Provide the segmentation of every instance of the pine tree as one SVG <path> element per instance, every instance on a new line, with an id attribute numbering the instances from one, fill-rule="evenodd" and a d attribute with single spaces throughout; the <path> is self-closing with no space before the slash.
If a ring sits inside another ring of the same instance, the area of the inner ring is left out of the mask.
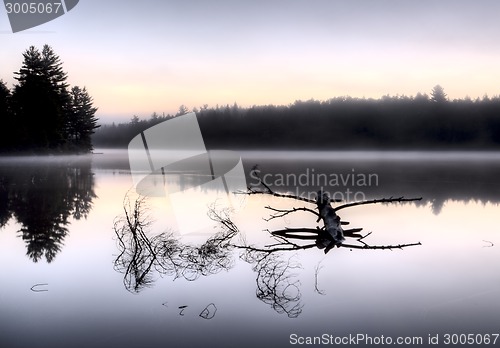
<path id="1" fill-rule="evenodd" d="M 179 106 L 179 109 L 176 115 L 177 116 L 183 115 L 189 112 L 189 111 L 188 107 L 183 104 Z"/>
<path id="2" fill-rule="evenodd" d="M 62 68 L 62 63 L 51 47 L 47 45 L 44 45 L 42 51 L 41 59 L 42 69 L 42 73 L 50 83 L 55 92 L 62 96 L 67 98 L 68 94 L 67 89 L 69 85 L 66 83 L 67 75 Z"/>
<path id="3" fill-rule="evenodd" d="M 93 107 L 93 102 L 85 87 L 82 89 L 76 86 L 71 89 L 70 96 L 70 106 L 67 121 L 67 126 L 68 140 L 72 148 L 78 151 L 84 152 L 88 152 L 92 150 L 91 136 L 96 128 L 98 128 L 96 114 L 97 108 Z"/>
<path id="4" fill-rule="evenodd" d="M 11 94 L 10 91 L 2 80 L 0 80 L 0 151 L 8 149 L 12 144 L 13 140 L 13 136 L 11 126 L 10 101 Z"/>
<path id="5" fill-rule="evenodd" d="M 432 89 L 431 96 L 431 101 L 439 103 L 443 103 L 447 101 L 447 96 L 445 92 L 444 93 L 444 88 L 439 85 L 437 85 Z"/>
<path id="6" fill-rule="evenodd" d="M 17 126 L 21 129 L 22 136 L 21 143 L 25 146 L 31 148 L 59 148 L 65 141 L 64 125 L 67 114 L 68 96 L 66 80 L 67 76 L 62 69 L 62 64 L 59 58 L 48 45 L 44 45 L 42 52 L 33 46 L 23 53 L 24 60 L 20 71 L 16 73 L 18 84 L 14 87 L 13 103 Z"/>

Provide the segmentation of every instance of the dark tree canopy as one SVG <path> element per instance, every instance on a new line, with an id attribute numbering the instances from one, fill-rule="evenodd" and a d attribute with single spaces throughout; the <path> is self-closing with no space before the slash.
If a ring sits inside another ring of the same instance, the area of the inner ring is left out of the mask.
<path id="1" fill-rule="evenodd" d="M 87 152 L 92 150 L 92 144 L 89 137 L 97 126 L 95 115 L 96 109 L 92 105 L 92 100 L 85 89 L 81 89 L 77 87 L 70 90 L 67 82 L 67 73 L 63 70 L 61 61 L 50 46 L 44 45 L 41 51 L 32 45 L 23 54 L 23 64 L 19 71 L 14 73 L 17 84 L 13 88 L 12 96 L 8 102 L 9 115 L 4 117 L 2 112 L 2 121 L 6 122 L 5 118 L 9 118 L 9 127 L 10 137 L 8 141 L 0 144 L 0 151 L 39 151 L 61 152 L 66 151 Z"/>
<path id="2" fill-rule="evenodd" d="M 0 128 L 0 148 L 5 147 L 9 142 L 9 137 L 10 127 L 12 120 L 11 118 L 10 107 L 9 107 L 11 95 L 10 91 L 2 80 L 0 80 L 0 124 L 2 125 Z"/>
<path id="3" fill-rule="evenodd" d="M 0 80 L 0 117 L 5 117 L 7 113 L 7 105 L 8 99 L 10 96 L 10 92 L 9 90 L 3 81 L 4 80 Z"/>

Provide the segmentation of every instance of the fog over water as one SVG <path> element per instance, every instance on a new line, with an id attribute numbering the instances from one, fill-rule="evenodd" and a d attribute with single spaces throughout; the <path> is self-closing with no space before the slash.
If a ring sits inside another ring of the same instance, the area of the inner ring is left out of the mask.
<path id="1" fill-rule="evenodd" d="M 276 192 L 313 196 L 320 188 L 318 177 L 338 178 L 338 185 L 322 189 L 345 194 L 349 190 L 368 199 L 387 197 L 422 197 L 421 201 L 402 204 L 376 204 L 349 208 L 339 211 L 342 220 L 351 222 L 347 228 L 362 228 L 370 245 L 391 245 L 419 242 L 423 245 L 390 251 L 335 248 L 327 254 L 317 248 L 276 254 L 276 265 L 289 264 L 288 294 L 293 300 L 285 305 L 300 308 L 298 315 L 290 316 L 276 309 L 276 303 L 257 297 L 259 286 L 254 265 L 240 259 L 238 249 L 230 252 L 228 267 L 189 281 L 153 267 L 147 273 L 151 283 L 136 291 L 128 286 L 127 275 L 114 265 L 121 249 L 113 228 L 116 218 L 123 215 L 124 197 L 135 199 L 126 151 L 95 150 L 98 154 L 87 156 L 0 158 L 0 271 L 6 276 L 0 297 L 0 345 L 8 347 L 42 346 L 63 347 L 214 346 L 290 346 L 290 334 L 307 337 L 324 335 L 421 336 L 426 344 L 430 334 L 461 333 L 495 333 L 500 318 L 498 300 L 500 278 L 495 270 L 500 261 L 498 231 L 500 159 L 499 153 L 354 152 L 240 152 L 249 186 L 256 186 L 255 169 Z M 310 213 L 300 212 L 266 222 L 271 212 L 265 206 L 283 209 L 315 205 L 283 198 L 254 195 L 246 197 L 239 210 L 231 216 L 243 238 L 253 245 L 262 246 L 271 241 L 265 230 L 321 226 Z M 173 233 L 170 241 L 190 250 L 204 243 L 214 232 L 185 235 L 177 233 L 175 220 L 161 198 L 149 198 L 148 203 L 153 221 L 146 234 L 151 240 L 163 233 Z M 179 185 L 184 180 L 180 174 L 169 175 L 169 185 Z M 199 198 L 214 194 L 200 190 Z"/>

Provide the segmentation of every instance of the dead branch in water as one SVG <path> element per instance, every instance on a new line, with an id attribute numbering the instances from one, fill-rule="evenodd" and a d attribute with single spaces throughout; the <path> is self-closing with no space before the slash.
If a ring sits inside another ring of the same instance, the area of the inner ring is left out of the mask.
<path id="1" fill-rule="evenodd" d="M 287 209 L 279 209 L 269 206 L 264 207 L 273 212 L 268 218 L 263 220 L 268 221 L 286 216 L 301 211 L 313 214 L 316 218 L 316 222 L 323 221 L 323 226 L 312 228 L 303 227 L 299 228 L 287 228 L 280 230 L 268 231 L 277 241 L 278 243 L 261 248 L 243 245 L 238 247 L 257 252 L 265 252 L 270 253 L 282 251 L 288 251 L 308 249 L 316 247 L 324 250 L 325 254 L 335 247 L 339 248 L 383 250 L 402 249 L 407 247 L 421 245 L 421 242 L 390 245 L 370 245 L 363 240 L 372 233 L 363 236 L 359 233 L 363 228 L 356 228 L 343 230 L 342 226 L 350 223 L 341 220 L 337 213 L 339 210 L 362 205 L 392 203 L 402 203 L 422 200 L 421 196 L 418 198 L 392 197 L 347 203 L 334 207 L 328 194 L 322 191 L 318 191 L 316 200 L 297 196 L 290 194 L 283 194 L 275 192 L 258 176 L 263 189 L 251 188 L 249 187 L 246 194 L 250 195 L 259 194 L 265 194 L 277 197 L 291 199 L 316 205 L 316 210 L 306 207 L 294 207 Z M 314 240 L 315 244 L 297 244 L 290 241 L 291 239 L 302 240 Z M 344 242 L 346 237 L 355 239 L 359 244 L 349 244 Z"/>

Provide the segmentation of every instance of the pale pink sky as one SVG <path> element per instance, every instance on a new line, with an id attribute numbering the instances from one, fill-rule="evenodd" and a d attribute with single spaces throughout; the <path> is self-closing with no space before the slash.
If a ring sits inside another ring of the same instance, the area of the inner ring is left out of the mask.
<path id="1" fill-rule="evenodd" d="M 324 99 L 346 95 L 378 98 L 384 95 L 429 93 L 434 85 L 441 84 L 450 98 L 475 97 L 500 94 L 500 20 L 500 1 L 449 0 L 441 1 L 369 0 L 337 1 L 333 0 L 241 1 L 112 1 L 82 0 L 71 12 L 53 21 L 28 31 L 12 34 L 5 11 L 0 10 L 0 76 L 11 88 L 14 82 L 12 72 L 19 70 L 22 62 L 22 52 L 32 45 L 39 47 L 49 43 L 62 59 L 72 85 L 86 86 L 94 100 L 102 120 L 128 120 L 135 114 L 146 118 L 153 112 L 175 113 L 181 103 L 191 108 L 206 104 L 210 106 L 238 103 L 243 106 L 266 104 L 287 104 L 299 99 Z"/>

